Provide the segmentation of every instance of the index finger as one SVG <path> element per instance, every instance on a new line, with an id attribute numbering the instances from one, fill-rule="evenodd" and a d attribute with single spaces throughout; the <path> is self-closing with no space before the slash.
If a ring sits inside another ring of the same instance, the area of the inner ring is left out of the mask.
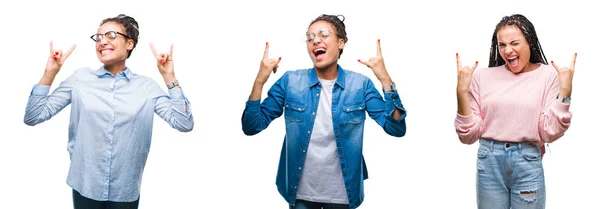
<path id="1" fill-rule="evenodd" d="M 457 68 L 459 71 L 462 67 L 461 60 L 460 62 L 460 57 L 458 53 L 456 53 L 457 67 Z"/>
<path id="2" fill-rule="evenodd" d="M 62 56 L 64 56 L 64 60 L 65 59 L 73 52 L 76 47 L 76 44 L 73 44 L 71 48 Z"/>
<path id="3" fill-rule="evenodd" d="M 156 58 L 157 56 L 158 58 L 158 53 L 155 48 L 153 44 L 151 43 L 149 43 L 150 47 L 152 51 Z"/>
<path id="4" fill-rule="evenodd" d="M 264 52 L 263 59 L 267 59 L 268 57 L 269 46 L 268 42 L 266 42 L 265 51 Z"/>
<path id="5" fill-rule="evenodd" d="M 378 39 L 377 46 L 377 56 L 380 57 L 382 56 L 381 48 L 380 43 L 380 39 Z"/>
<path id="6" fill-rule="evenodd" d="M 573 56 L 572 62 L 570 67 L 572 71 L 573 70 L 574 70 L 576 62 L 577 53 L 576 52 Z"/>

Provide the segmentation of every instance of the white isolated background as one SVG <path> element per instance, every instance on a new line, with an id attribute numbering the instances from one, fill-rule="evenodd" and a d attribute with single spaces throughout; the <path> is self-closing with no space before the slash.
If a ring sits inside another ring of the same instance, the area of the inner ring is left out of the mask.
<path id="1" fill-rule="evenodd" d="M 126 65 L 136 73 L 148 76 L 163 84 L 148 44 L 153 41 L 160 51 L 167 52 L 169 44 L 174 43 L 175 72 L 191 104 L 195 120 L 194 131 L 180 134 L 156 116 L 152 147 L 143 177 L 140 208 L 288 208 L 275 186 L 276 170 L 284 134 L 284 119 L 275 120 L 263 133 L 250 137 L 243 134 L 240 119 L 262 57 L 265 42 L 270 42 L 270 58 L 282 57 L 278 73 L 271 76 L 264 89 L 263 98 L 270 87 L 285 71 L 311 67 L 303 36 L 311 20 L 324 13 L 345 15 L 349 41 L 339 62 L 344 68 L 364 74 L 380 86 L 371 70 L 357 62 L 375 55 L 376 41 L 380 39 L 386 66 L 396 84 L 407 111 L 407 135 L 401 139 L 389 136 L 369 118 L 365 123 L 364 152 L 370 175 L 365 184 L 366 199 L 360 208 L 476 208 L 475 183 L 477 145 L 462 145 L 456 136 L 453 124 L 456 112 L 456 76 L 455 53 L 459 52 L 465 65 L 480 61 L 480 68 L 487 66 L 492 33 L 496 24 L 503 16 L 518 13 L 524 14 L 533 22 L 547 58 L 562 66 L 569 65 L 573 52 L 579 52 L 574 80 L 571 110 L 574 116 L 571 127 L 562 138 L 553 144 L 544 159 L 548 209 L 571 208 L 590 208 L 597 204 L 600 171 L 598 166 L 600 142 L 596 129 L 600 115 L 597 110 L 599 44 L 597 38 L 599 16 L 588 1 L 460 1 L 307 1 L 98 1 L 90 2 L 55 0 L 51 1 L 14 1 L 0 9 L 3 72 L 1 108 L 3 112 L 0 145 L 0 208 L 72 208 L 71 190 L 65 183 L 68 171 L 67 134 L 70 106 L 51 119 L 32 128 L 22 123 L 29 92 L 42 76 L 49 50 L 49 41 L 54 40 L 56 47 L 66 50 L 74 43 L 77 47 L 56 78 L 52 90 L 78 67 L 100 68 L 90 36 L 95 33 L 101 20 L 122 13 L 132 16 L 139 22 L 141 33 L 139 43 Z"/>

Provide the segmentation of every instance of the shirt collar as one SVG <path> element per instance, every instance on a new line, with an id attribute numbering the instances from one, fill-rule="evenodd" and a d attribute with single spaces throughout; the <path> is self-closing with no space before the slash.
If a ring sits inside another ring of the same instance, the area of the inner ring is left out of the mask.
<path id="1" fill-rule="evenodd" d="M 123 71 L 118 73 L 117 76 L 121 75 L 122 76 L 123 76 L 129 80 L 130 80 L 133 73 L 127 66 L 126 69 Z M 103 66 L 96 70 L 96 74 L 100 77 L 107 75 L 113 76 L 112 75 L 112 74 L 105 69 L 104 66 Z"/>
<path id="2" fill-rule="evenodd" d="M 338 64 L 337 66 L 338 68 L 338 75 L 336 80 L 335 83 L 336 84 L 343 89 L 345 88 L 345 73 L 343 68 Z M 320 82 L 316 74 L 316 70 L 315 68 L 311 68 L 310 70 L 309 68 L 309 86 L 312 87 L 319 83 L 321 83 Z"/>

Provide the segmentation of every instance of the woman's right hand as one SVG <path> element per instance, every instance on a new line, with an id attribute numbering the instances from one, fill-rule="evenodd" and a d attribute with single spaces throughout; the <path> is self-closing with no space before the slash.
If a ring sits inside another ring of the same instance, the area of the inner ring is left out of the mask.
<path id="1" fill-rule="evenodd" d="M 62 52 L 62 50 L 55 50 L 53 44 L 52 40 L 50 43 L 50 55 L 49 55 L 46 67 L 46 72 L 49 73 L 56 75 L 66 60 L 74 50 L 76 46 L 75 44 L 65 53 Z"/>
<path id="2" fill-rule="evenodd" d="M 281 60 L 281 56 L 277 59 L 269 59 L 268 57 L 269 45 L 267 41 L 264 53 L 260 66 L 259 72 L 256 79 L 256 82 L 262 84 L 266 83 L 271 73 L 271 72 L 276 73 L 278 66 L 278 65 Z"/>
<path id="3" fill-rule="evenodd" d="M 458 78 L 457 83 L 457 93 L 461 94 L 462 93 L 468 93 L 471 84 L 473 72 L 474 72 L 478 65 L 478 61 L 476 61 L 475 65 L 471 67 L 467 66 L 462 66 L 459 54 L 457 53 L 456 52 L 457 68 L 457 74 Z"/>

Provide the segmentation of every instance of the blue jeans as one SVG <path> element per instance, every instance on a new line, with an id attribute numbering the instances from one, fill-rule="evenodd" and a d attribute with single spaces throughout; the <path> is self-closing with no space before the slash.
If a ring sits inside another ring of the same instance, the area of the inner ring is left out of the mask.
<path id="1" fill-rule="evenodd" d="M 307 201 L 299 199 L 297 199 L 296 202 L 295 206 L 290 205 L 289 209 L 349 209 L 349 205 L 347 204 L 340 204 L 326 203 L 322 203 Z"/>
<path id="2" fill-rule="evenodd" d="M 481 138 L 478 154 L 477 169 L 477 204 L 479 209 L 544 209 L 546 197 L 544 175 L 542 161 L 542 157 L 539 146 L 530 142 L 512 143 L 499 142 Z"/>
<path id="3" fill-rule="evenodd" d="M 77 209 L 137 209 L 139 204 L 139 197 L 136 201 L 132 202 L 123 202 L 101 201 L 97 201 L 83 196 L 78 192 L 75 190 L 73 190 L 73 200 L 74 208 Z"/>

